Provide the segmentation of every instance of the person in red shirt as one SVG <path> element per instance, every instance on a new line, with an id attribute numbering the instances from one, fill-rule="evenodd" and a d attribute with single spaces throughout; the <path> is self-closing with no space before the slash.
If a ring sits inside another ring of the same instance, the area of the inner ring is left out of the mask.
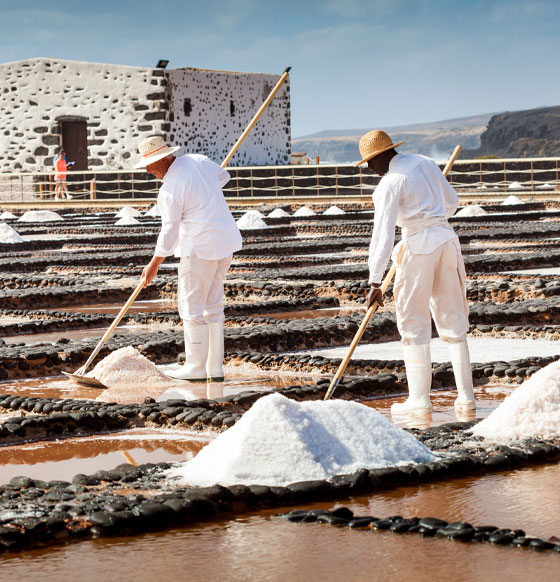
<path id="1" fill-rule="evenodd" d="M 55 188 L 54 195 L 56 200 L 63 200 L 64 198 L 71 199 L 66 182 L 66 176 L 68 168 L 68 165 L 65 158 L 65 150 L 60 150 L 54 164 L 55 172 Z"/>

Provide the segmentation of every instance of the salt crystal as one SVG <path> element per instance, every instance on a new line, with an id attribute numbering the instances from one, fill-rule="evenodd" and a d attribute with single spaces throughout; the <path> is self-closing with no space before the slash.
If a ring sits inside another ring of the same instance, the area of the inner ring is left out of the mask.
<path id="1" fill-rule="evenodd" d="M 293 216 L 311 216 L 316 215 L 316 213 L 308 207 L 306 206 L 302 206 L 295 212 L 294 212 Z"/>
<path id="2" fill-rule="evenodd" d="M 269 228 L 265 221 L 261 218 L 252 213 L 252 210 L 244 214 L 241 218 L 237 220 L 237 225 L 240 230 L 258 229 L 262 229 Z"/>
<path id="3" fill-rule="evenodd" d="M 286 485 L 298 481 L 326 479 L 338 474 L 347 474 L 362 468 L 375 468 L 436 460 L 436 456 L 412 436 L 392 423 L 373 409 L 359 403 L 339 400 L 304 402 L 296 402 L 278 394 L 272 394 L 259 399 L 234 426 L 221 434 L 192 460 L 173 469 L 168 476 L 179 477 L 182 484 L 206 486 L 218 483 L 225 486 L 236 484 Z"/>
<path id="4" fill-rule="evenodd" d="M 173 381 L 157 369 L 154 363 L 144 356 L 135 348 L 131 346 L 118 349 L 98 363 L 92 371 L 87 375 L 95 378 L 107 386 L 119 384 L 165 384 Z"/>
<path id="5" fill-rule="evenodd" d="M 267 216 L 270 218 L 277 218 L 291 216 L 286 211 L 281 208 L 276 208 Z"/>
<path id="6" fill-rule="evenodd" d="M 24 240 L 12 227 L 5 223 L 0 223 L 0 243 L 10 243 L 8 244 L 25 242 Z"/>
<path id="7" fill-rule="evenodd" d="M 46 210 L 41 211 L 28 211 L 23 214 L 18 220 L 18 222 L 43 222 L 60 221 L 65 220 L 58 213 Z"/>
<path id="8" fill-rule="evenodd" d="M 137 225 L 142 223 L 132 216 L 124 216 L 121 218 L 116 222 L 115 221 L 115 226 Z"/>
<path id="9" fill-rule="evenodd" d="M 524 382 L 509 396 L 485 419 L 473 427 L 473 433 L 495 442 L 508 442 L 533 437 L 537 437 L 546 439 L 560 436 L 560 360 L 557 360 L 537 372 Z"/>
<path id="10" fill-rule="evenodd" d="M 481 206 L 477 204 L 473 204 L 465 207 L 458 211 L 455 215 L 457 217 L 478 216 L 488 214 Z"/>
<path id="11" fill-rule="evenodd" d="M 325 215 L 339 215 L 346 214 L 346 212 L 335 205 L 330 207 L 322 213 Z"/>

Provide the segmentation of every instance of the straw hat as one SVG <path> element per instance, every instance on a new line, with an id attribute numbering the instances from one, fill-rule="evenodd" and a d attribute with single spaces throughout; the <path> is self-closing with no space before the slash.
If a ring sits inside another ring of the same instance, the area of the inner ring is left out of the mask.
<path id="1" fill-rule="evenodd" d="M 181 148 L 179 146 L 173 147 L 168 147 L 161 136 L 152 136 L 141 141 L 138 146 L 138 150 L 142 158 L 142 159 L 132 167 L 137 168 L 141 168 L 153 163 L 175 152 Z"/>
<path id="2" fill-rule="evenodd" d="M 354 166 L 359 166 L 376 156 L 390 149 L 395 148 L 405 143 L 404 140 L 396 144 L 393 144 L 391 139 L 387 133 L 381 130 L 373 130 L 362 136 L 359 142 L 359 147 L 360 153 L 363 159 Z"/>

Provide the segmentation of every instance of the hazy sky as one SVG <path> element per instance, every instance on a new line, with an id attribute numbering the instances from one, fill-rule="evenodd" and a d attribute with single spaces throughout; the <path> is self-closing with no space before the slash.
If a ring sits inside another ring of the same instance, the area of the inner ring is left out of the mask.
<path id="1" fill-rule="evenodd" d="M 556 0 L 314 0 L 236 0 L 228 2 L 217 0 L 95 0 L 67 2 L 28 0 L 0 1 L 0 62 L 46 57 L 150 67 L 160 59 L 169 59 L 169 68 L 194 67 L 281 74 L 286 66 L 292 66 L 291 79 L 292 137 L 297 137 L 326 129 L 376 128 L 560 104 L 560 1 Z"/>

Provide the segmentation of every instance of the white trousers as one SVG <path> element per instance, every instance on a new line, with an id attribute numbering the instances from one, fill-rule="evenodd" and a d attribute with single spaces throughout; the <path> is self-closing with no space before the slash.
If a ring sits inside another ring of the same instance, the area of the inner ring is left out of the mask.
<path id="1" fill-rule="evenodd" d="M 468 306 L 466 296 L 466 274 L 459 241 L 451 238 L 430 254 L 412 254 L 405 241 L 402 246 L 402 251 L 396 260 L 397 264 L 394 291 L 394 297 L 396 306 L 397 326 L 404 345 L 425 345 L 430 343 L 431 337 L 431 313 L 441 340 L 453 343 L 465 341 L 469 327 L 468 320 Z"/>
<path id="2" fill-rule="evenodd" d="M 224 279 L 232 260 L 232 254 L 218 260 L 207 260 L 198 258 L 193 252 L 191 256 L 181 258 L 178 270 L 178 309 L 184 325 L 204 325 L 208 323 L 220 323 L 224 321 L 223 305 L 224 293 Z"/>

